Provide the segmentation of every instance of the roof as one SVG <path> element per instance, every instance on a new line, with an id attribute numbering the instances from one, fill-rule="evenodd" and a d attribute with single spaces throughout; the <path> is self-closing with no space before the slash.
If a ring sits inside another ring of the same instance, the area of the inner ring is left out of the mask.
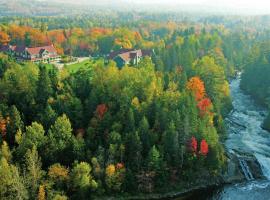
<path id="1" fill-rule="evenodd" d="M 0 47 L 0 52 L 6 52 L 10 50 L 14 50 L 15 48 L 15 46 L 9 45 L 4 45 Z"/>
<path id="2" fill-rule="evenodd" d="M 25 49 L 27 47 L 24 45 L 17 45 L 16 47 L 15 45 L 14 51 L 18 53 L 22 53 Z"/>
<path id="3" fill-rule="evenodd" d="M 110 59 L 114 59 L 115 57 L 119 57 L 125 61 L 125 62 L 129 62 L 130 60 L 135 58 L 137 56 L 139 57 L 152 56 L 152 50 L 143 50 L 139 49 L 141 50 L 130 50 L 123 53 L 117 54 L 113 57 Z"/>
<path id="4" fill-rule="evenodd" d="M 124 48 L 116 51 L 111 52 L 108 57 L 109 59 L 113 59 L 120 54 L 121 54 L 135 50 L 133 49 L 126 49 Z"/>
<path id="5" fill-rule="evenodd" d="M 53 45 L 44 46 L 40 47 L 30 47 L 28 48 L 24 45 L 19 45 L 15 46 L 9 45 L 4 45 L 6 46 L 1 46 L 0 48 L 0 52 L 4 52 L 10 50 L 14 51 L 18 53 L 21 53 L 26 50 L 28 53 L 33 55 L 35 54 L 39 54 L 44 52 L 45 50 L 51 53 L 57 53 L 57 52 Z"/>
<path id="6" fill-rule="evenodd" d="M 43 53 L 45 50 L 51 53 L 56 53 L 56 50 L 53 45 L 49 45 L 49 46 L 38 47 L 30 48 L 26 48 L 26 50 L 28 53 L 33 55 Z"/>
<path id="7" fill-rule="evenodd" d="M 5 45 L 0 47 L 0 52 L 5 52 L 9 50 L 9 45 Z"/>

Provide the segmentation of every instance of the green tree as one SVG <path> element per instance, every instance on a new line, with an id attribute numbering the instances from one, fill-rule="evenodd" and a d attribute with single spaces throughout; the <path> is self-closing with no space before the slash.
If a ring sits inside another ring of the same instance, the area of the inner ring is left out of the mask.
<path id="1" fill-rule="evenodd" d="M 148 157 L 148 167 L 150 170 L 154 170 L 155 171 L 160 170 L 161 164 L 161 157 L 159 152 L 155 145 L 154 145 L 149 152 Z"/>
<path id="2" fill-rule="evenodd" d="M 62 116 L 57 118 L 55 122 L 51 127 L 48 133 L 48 140 L 47 151 L 46 153 L 48 158 L 48 162 L 51 163 L 59 162 L 62 163 L 66 163 L 68 164 L 70 160 L 70 156 L 65 153 L 67 150 L 72 144 L 71 144 L 73 136 L 72 133 L 72 129 L 71 124 L 69 120 L 66 115 L 62 115 Z"/>
<path id="3" fill-rule="evenodd" d="M 174 122 L 171 122 L 169 125 L 168 129 L 165 133 L 164 140 L 164 157 L 168 163 L 169 164 L 172 166 L 177 166 L 178 163 L 179 165 L 179 149 L 180 151 L 179 144 L 179 136 L 177 131 L 176 131 Z"/>
<path id="4" fill-rule="evenodd" d="M 72 188 L 75 192 L 74 196 L 77 198 L 88 199 L 90 194 L 90 190 L 95 190 L 98 186 L 96 182 L 93 178 L 91 174 L 91 167 L 88 163 L 84 162 L 79 162 L 81 163 L 75 163 L 71 171 L 70 177 L 71 185 Z"/>
<path id="5" fill-rule="evenodd" d="M 151 144 L 149 132 L 149 125 L 146 117 L 143 117 L 139 125 L 138 132 L 140 136 L 140 139 L 142 143 L 142 155 L 145 159 L 146 158 L 151 147 Z"/>
<path id="6" fill-rule="evenodd" d="M 9 144 L 13 145 L 15 141 L 15 134 L 16 134 L 18 130 L 23 130 L 24 124 L 21 118 L 20 113 L 16 107 L 17 106 L 11 106 L 10 111 L 10 115 L 9 113 L 10 118 L 10 122 L 7 126 L 7 140 Z"/>
<path id="7" fill-rule="evenodd" d="M 27 181 L 27 185 L 29 189 L 31 198 L 33 198 L 33 199 L 37 198 L 39 186 L 42 181 L 45 174 L 45 173 L 42 169 L 42 164 L 37 151 L 36 146 L 35 146 L 31 149 L 30 149 L 26 152 L 25 159 L 25 163 L 26 167 L 25 172 L 25 178 Z"/>
<path id="8" fill-rule="evenodd" d="M 36 94 L 36 101 L 41 108 L 45 107 L 47 105 L 47 101 L 48 99 L 52 94 L 53 93 L 52 86 L 49 74 L 45 66 L 41 66 L 40 68 L 39 75 L 37 83 Z"/>
<path id="9" fill-rule="evenodd" d="M 7 162 L 8 162 L 10 163 L 12 159 L 12 155 L 8 145 L 7 142 L 3 141 L 2 145 L 1 146 L 0 154 L 0 158 L 5 158 Z"/>
<path id="10" fill-rule="evenodd" d="M 128 133 L 126 140 L 125 147 L 126 147 L 125 156 L 126 163 L 129 168 L 134 170 L 136 171 L 140 169 L 142 161 L 142 154 L 141 156 L 142 150 L 142 145 L 139 136 L 137 132 L 136 133 L 132 132 L 134 133 Z"/>
<path id="11" fill-rule="evenodd" d="M 24 182 L 23 178 L 20 175 L 19 171 L 17 167 L 8 163 L 6 159 L 4 157 L 0 158 L 0 199 L 7 200 L 13 199 L 24 200 L 29 199 L 28 193 L 26 188 Z"/>
<path id="12" fill-rule="evenodd" d="M 27 150 L 31 149 L 35 146 L 40 152 L 42 152 L 45 144 L 46 144 L 47 138 L 45 135 L 45 132 L 42 125 L 36 122 L 34 122 L 30 125 L 32 126 L 27 126 L 26 129 L 25 133 L 22 136 L 18 145 L 16 152 L 17 158 L 18 160 L 22 158 L 26 154 Z"/>

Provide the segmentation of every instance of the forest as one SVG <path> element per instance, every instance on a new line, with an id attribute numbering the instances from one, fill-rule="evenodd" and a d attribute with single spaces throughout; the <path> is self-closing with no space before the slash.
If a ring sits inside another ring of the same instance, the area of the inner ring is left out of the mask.
<path id="1" fill-rule="evenodd" d="M 270 67 L 269 63 L 270 59 L 270 54 L 269 48 L 268 46 L 270 41 L 266 39 L 266 41 L 259 43 L 255 44 L 251 53 L 250 59 L 247 62 L 243 75 L 242 74 L 241 88 L 249 94 L 261 105 L 270 108 Z M 264 124 L 262 125 L 266 130 L 270 130 L 270 109 L 268 109 L 269 111 L 268 117 L 265 120 Z"/>
<path id="2" fill-rule="evenodd" d="M 44 64 L 36 64 L 28 62 L 18 62 L 11 56 L 0 53 L 0 199 L 36 199 L 40 200 L 51 199 L 55 200 L 100 198 L 108 196 L 123 197 L 139 194 L 143 195 L 168 191 L 219 181 L 227 163 L 223 142 L 226 137 L 225 118 L 232 108 L 230 93 L 229 82 L 238 72 L 244 69 L 241 87 L 249 93 L 256 95 L 259 102 L 268 105 L 270 94 L 269 41 L 265 41 L 270 32 L 266 30 L 259 32 L 252 26 L 247 27 L 245 23 L 238 22 L 239 26 L 223 25 L 211 21 L 194 23 L 173 21 L 139 20 L 128 19 L 115 25 L 106 20 L 103 25 L 94 21 L 75 19 L 67 27 L 64 18 L 45 17 L 41 18 L 22 18 L 6 17 L 0 19 L 0 44 L 35 46 L 53 44 L 61 56 L 92 56 L 92 64 L 71 73 L 65 69 L 49 68 Z M 154 55 L 143 59 L 138 65 L 130 65 L 119 69 L 114 61 L 104 62 L 105 56 L 112 51 L 123 48 L 134 49 L 146 48 L 154 50 Z M 265 123 L 265 127 L 270 127 L 270 123 Z M 256 80 L 257 75 L 264 78 Z M 59 19 L 63 20 L 60 27 Z"/>

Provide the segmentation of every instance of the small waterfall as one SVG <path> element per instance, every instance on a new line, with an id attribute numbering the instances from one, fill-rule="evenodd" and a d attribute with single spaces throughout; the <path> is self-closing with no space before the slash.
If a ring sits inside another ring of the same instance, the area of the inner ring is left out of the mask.
<path id="1" fill-rule="evenodd" d="M 265 177 L 269 180 L 270 180 L 270 158 L 265 156 L 261 154 L 255 154 L 255 156 L 261 167 L 263 173 Z"/>
<path id="2" fill-rule="evenodd" d="M 244 174 L 246 179 L 249 180 L 253 180 L 254 178 L 251 172 L 247 163 L 244 159 L 239 157 L 239 163 Z"/>

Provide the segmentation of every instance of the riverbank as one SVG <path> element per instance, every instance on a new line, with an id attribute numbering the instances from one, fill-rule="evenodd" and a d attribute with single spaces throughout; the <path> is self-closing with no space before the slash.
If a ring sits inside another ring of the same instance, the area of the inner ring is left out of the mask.
<path id="1" fill-rule="evenodd" d="M 261 115 L 262 110 L 257 107 L 249 97 L 242 93 L 239 87 L 240 78 L 234 80 L 230 83 L 232 92 L 234 111 L 229 114 L 230 121 L 235 121 L 228 128 L 228 138 L 225 143 L 227 162 L 227 168 L 223 174 L 214 178 L 210 176 L 201 177 L 196 181 L 187 185 L 183 183 L 171 188 L 166 188 L 166 190 L 161 190 L 157 193 L 151 194 L 136 194 L 132 195 L 126 194 L 122 194 L 121 196 L 96 198 L 97 199 L 108 199 L 112 200 L 119 199 L 131 199 L 129 200 L 138 199 L 140 200 L 145 199 L 172 199 L 176 200 L 203 199 L 211 199 L 212 195 L 227 188 L 233 188 L 233 192 L 241 194 L 236 188 L 242 185 L 247 185 L 248 189 L 253 187 L 252 183 L 260 181 L 264 184 L 265 178 L 264 174 L 261 168 L 261 160 L 259 162 L 254 154 L 255 149 L 259 154 L 261 149 L 262 148 L 256 149 L 258 144 L 262 145 L 261 135 L 259 134 L 261 121 L 264 119 Z M 247 178 L 242 170 L 249 170 L 252 175 L 252 180 L 247 181 Z M 246 163 L 248 169 L 242 169 L 240 163 L 240 159 Z M 222 193 L 218 195 L 224 195 Z"/>
<path id="2" fill-rule="evenodd" d="M 187 184 L 182 183 L 171 188 L 170 192 L 169 189 L 170 188 L 166 188 L 167 192 L 163 192 L 147 194 L 143 193 L 136 194 L 130 195 L 132 194 L 124 194 L 112 197 L 113 196 L 96 197 L 93 199 L 100 200 L 151 200 L 172 199 L 182 200 L 187 199 L 191 196 L 197 193 L 204 191 L 214 190 L 226 183 L 224 183 L 221 177 L 215 179 L 211 179 L 210 177 L 207 179 L 201 179 L 200 182 L 195 182 Z"/>

